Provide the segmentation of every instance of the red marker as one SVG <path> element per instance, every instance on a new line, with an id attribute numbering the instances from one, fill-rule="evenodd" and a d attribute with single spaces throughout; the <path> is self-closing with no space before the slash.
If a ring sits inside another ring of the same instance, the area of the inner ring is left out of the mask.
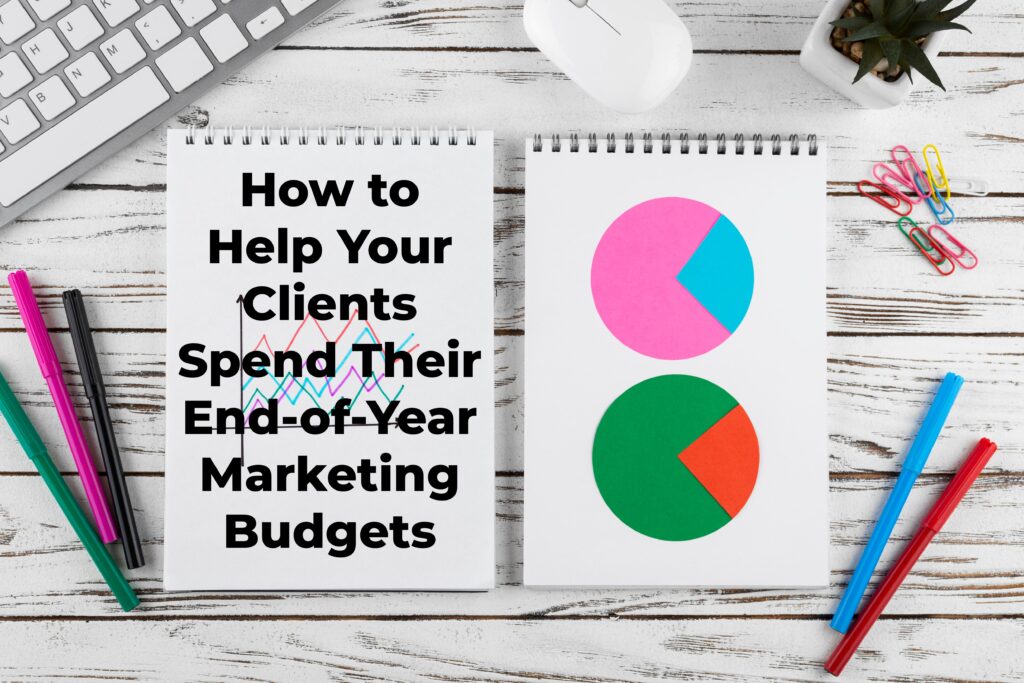
<path id="1" fill-rule="evenodd" d="M 941 529 L 989 461 L 997 449 L 997 444 L 983 437 L 979 442 L 928 514 L 917 533 L 873 595 L 862 613 L 835 649 L 825 665 L 825 669 L 834 676 L 839 676 L 896 591 L 933 538 Z"/>

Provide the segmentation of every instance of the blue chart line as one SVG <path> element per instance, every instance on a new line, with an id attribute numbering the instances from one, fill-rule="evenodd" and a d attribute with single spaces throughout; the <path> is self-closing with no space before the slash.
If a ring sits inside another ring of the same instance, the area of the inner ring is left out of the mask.
<path id="1" fill-rule="evenodd" d="M 321 399 L 335 396 L 353 375 L 358 382 L 358 388 L 349 405 L 354 407 L 361 396 L 375 389 L 390 403 L 397 400 L 405 390 L 405 383 L 392 393 L 381 385 L 381 378 L 375 372 L 364 378 L 354 362 L 350 362 L 355 351 L 350 347 L 329 377 L 321 379 L 298 378 L 291 372 L 282 377 L 266 376 L 273 385 L 269 395 L 257 386 L 250 391 L 247 398 L 245 393 L 255 381 L 264 377 L 248 376 L 241 385 L 243 401 L 242 411 L 248 416 L 255 408 L 267 405 L 271 399 L 286 400 L 294 407 L 305 395 L 317 408 L 322 408 Z M 350 346 L 366 341 L 381 344 L 380 338 L 368 321 Z M 339 335 L 332 340 L 316 320 L 312 321 L 325 341 L 339 342 L 359 314 L 355 312 Z M 292 335 L 291 340 L 284 350 L 289 351 L 303 328 L 311 319 L 308 315 Z M 404 351 L 414 339 L 416 333 L 410 333 L 395 350 Z M 263 346 L 273 355 L 273 349 L 264 333 L 254 350 Z M 386 357 L 382 350 L 377 353 L 383 361 Z M 418 344 L 408 349 L 410 353 L 418 348 Z"/>

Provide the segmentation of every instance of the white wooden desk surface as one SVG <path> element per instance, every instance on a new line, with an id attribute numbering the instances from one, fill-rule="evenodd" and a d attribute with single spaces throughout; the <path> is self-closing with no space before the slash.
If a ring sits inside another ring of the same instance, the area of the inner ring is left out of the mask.
<path id="1" fill-rule="evenodd" d="M 822 0 L 673 0 L 692 32 L 697 50 L 692 73 L 668 103 L 646 116 L 620 117 L 592 102 L 527 43 L 517 0 L 347 0 L 340 8 L 178 115 L 171 125 L 459 125 L 496 130 L 496 270 L 498 450 L 497 589 L 486 594 L 164 594 L 162 584 L 165 285 L 165 135 L 155 131 L 0 233 L 0 270 L 29 267 L 65 361 L 73 358 L 59 292 L 77 286 L 87 295 L 149 564 L 131 577 L 144 602 L 130 617 L 122 614 L 8 431 L 0 431 L 0 679 L 115 679 L 520 681 L 525 680 L 824 680 L 821 663 L 837 640 L 827 622 L 938 378 L 946 368 L 962 371 L 968 382 L 895 536 L 904 541 L 975 438 L 988 434 L 1003 448 L 901 590 L 846 672 L 847 680 L 1005 680 L 1024 677 L 1024 431 L 1019 427 L 1024 403 L 1024 61 L 1019 0 L 985 0 L 964 16 L 975 35 L 955 34 L 937 65 L 950 92 L 922 86 L 900 110 L 862 111 L 805 75 L 796 56 Z M 525 590 L 522 576 L 523 138 L 537 131 L 816 132 L 830 144 L 828 274 L 832 588 L 819 592 L 756 590 Z M 896 143 L 918 148 L 938 142 L 951 174 L 989 179 L 995 192 L 985 198 L 956 198 L 957 229 L 982 260 L 977 271 L 940 279 L 898 234 L 884 211 L 857 195 L 854 184 Z M 6 283 L 0 287 L 0 362 L 76 491 L 81 491 Z M 88 411 L 71 362 L 65 365 L 83 416 Z"/>

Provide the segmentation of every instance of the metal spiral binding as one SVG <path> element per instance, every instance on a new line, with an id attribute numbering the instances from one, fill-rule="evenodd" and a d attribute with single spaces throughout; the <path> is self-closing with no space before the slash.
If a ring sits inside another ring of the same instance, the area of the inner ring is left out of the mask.
<path id="1" fill-rule="evenodd" d="M 189 126 L 185 138 L 186 145 L 231 145 L 238 141 L 242 146 L 275 144 L 284 145 L 296 144 L 301 146 L 314 145 L 320 146 L 333 145 L 371 145 L 378 146 L 388 144 L 396 146 L 406 145 L 419 146 L 425 141 L 432 146 L 439 146 L 444 142 L 449 146 L 467 145 L 474 147 L 477 143 L 477 134 L 474 128 L 463 129 L 449 128 L 447 134 L 443 134 L 436 128 L 432 128 L 424 135 L 419 128 L 374 128 L 369 133 L 362 127 L 348 127 L 340 126 L 330 129 L 323 127 L 312 129 L 305 127 L 296 129 L 284 127 L 279 128 L 261 127 L 220 128 Z"/>
<path id="2" fill-rule="evenodd" d="M 794 133 L 785 138 L 779 134 L 772 134 L 766 144 L 763 134 L 746 135 L 738 133 L 732 136 L 732 150 L 739 155 L 747 154 L 748 144 L 754 156 L 763 156 L 767 147 L 772 156 L 781 156 L 788 150 L 788 155 L 797 156 L 804 153 L 814 157 L 819 153 L 818 137 L 812 134 L 802 137 Z M 679 153 L 691 154 L 691 138 L 689 133 L 681 133 L 676 136 L 670 133 L 657 134 L 649 132 L 641 133 L 639 144 L 634 133 L 628 132 L 620 136 L 614 133 L 607 133 L 605 137 L 606 143 L 602 151 L 615 154 L 621 144 L 624 153 L 631 154 L 639 150 L 646 154 L 652 154 L 659 150 L 663 154 Z M 545 145 L 549 145 L 548 150 L 554 153 L 561 153 L 564 147 L 571 153 L 577 153 L 582 150 L 592 153 L 600 153 L 599 133 L 586 133 L 586 142 L 581 144 L 581 133 L 569 133 L 567 145 L 563 145 L 562 135 L 554 134 L 547 138 L 540 134 L 533 135 L 532 151 L 537 152 L 545 151 Z M 715 134 L 713 141 L 707 133 L 699 133 L 696 137 L 696 153 L 703 155 L 711 153 L 721 155 L 730 154 L 729 136 L 723 133 Z M 802 144 L 806 140 L 806 153 Z"/>

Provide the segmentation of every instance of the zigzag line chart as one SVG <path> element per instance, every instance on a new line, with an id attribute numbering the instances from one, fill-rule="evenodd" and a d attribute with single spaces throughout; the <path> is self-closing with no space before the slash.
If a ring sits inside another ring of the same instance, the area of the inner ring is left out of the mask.
<path id="1" fill-rule="evenodd" d="M 323 349 L 326 342 L 334 342 L 341 352 L 343 338 L 351 338 L 332 373 L 326 377 L 297 377 L 290 372 L 280 377 L 269 375 L 258 377 L 243 374 L 240 383 L 240 406 L 247 420 L 255 409 L 267 406 L 270 400 L 275 399 L 282 405 L 330 409 L 341 395 L 349 398 L 350 408 L 354 409 L 360 399 L 376 396 L 388 403 L 398 400 L 405 390 L 406 384 L 387 386 L 388 380 L 374 371 L 364 377 L 360 371 L 361 359 L 352 348 L 361 343 L 384 344 L 371 320 L 361 321 L 356 309 L 337 335 L 331 336 L 319 321 L 307 315 L 290 335 L 287 344 L 277 348 L 266 332 L 259 332 L 258 341 L 245 350 L 250 351 L 262 350 L 272 357 L 274 353 L 296 350 L 303 354 Z M 394 348 L 399 351 L 414 352 L 420 345 L 413 343 L 416 333 L 408 333 Z M 245 338 L 244 327 L 240 317 L 240 346 Z M 385 354 L 381 350 L 378 354 L 383 364 Z M 311 344 L 306 337 L 312 337 L 316 342 Z M 308 360 L 305 368 L 313 369 Z M 350 393 L 340 394 L 346 387 Z M 316 368 L 320 372 L 324 370 L 321 366 Z"/>

